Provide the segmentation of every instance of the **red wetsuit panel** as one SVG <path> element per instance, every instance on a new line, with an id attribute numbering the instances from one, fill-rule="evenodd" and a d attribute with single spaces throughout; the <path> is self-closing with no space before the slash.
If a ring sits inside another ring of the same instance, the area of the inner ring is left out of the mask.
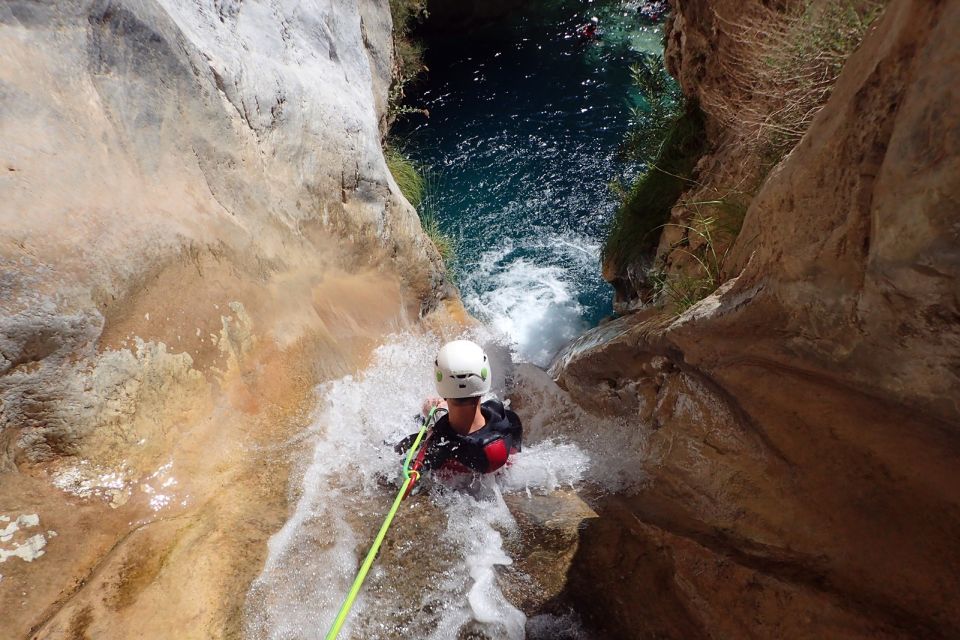
<path id="1" fill-rule="evenodd" d="M 440 468 L 441 471 L 447 472 L 452 474 L 473 473 L 475 471 L 454 459 L 449 459 L 444 462 Z"/>
<path id="2" fill-rule="evenodd" d="M 487 472 L 491 472 L 496 470 L 503 466 L 507 461 L 509 451 L 505 442 L 503 439 L 498 439 L 484 446 L 484 453 L 486 457 L 488 465 Z"/>

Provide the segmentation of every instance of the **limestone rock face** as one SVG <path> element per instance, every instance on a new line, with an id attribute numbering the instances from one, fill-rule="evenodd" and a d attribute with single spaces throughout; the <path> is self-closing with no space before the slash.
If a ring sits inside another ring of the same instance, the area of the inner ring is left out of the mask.
<path id="1" fill-rule="evenodd" d="M 0 531 L 11 522 L 29 523 L 1 543 L 0 599 L 5 637 L 215 637 L 236 634 L 243 593 L 259 562 L 263 540 L 284 516 L 286 459 L 264 445 L 281 441 L 303 422 L 315 382 L 351 371 L 383 333 L 399 328 L 434 304 L 443 281 L 438 257 L 388 172 L 380 147 L 392 62 L 391 22 L 388 3 L 371 0 L 316 2 L 146 0 L 35 2 L 11 1 L 0 5 L 0 401 Z"/>
<path id="2" fill-rule="evenodd" d="M 635 593 L 631 599 L 598 601 L 591 617 L 618 637 L 950 638 L 960 636 L 960 551 L 960 369 L 960 108 L 954 79 L 960 58 L 960 3 L 895 0 L 847 63 L 829 101 L 799 145 L 768 179 L 750 207 L 732 253 L 734 279 L 677 318 L 664 318 L 652 310 L 622 317 L 583 337 L 555 363 L 553 373 L 581 404 L 605 415 L 615 410 L 647 432 L 647 447 L 636 455 L 650 482 L 595 507 L 599 515 L 582 536 L 571 588 L 603 582 L 612 591 Z"/>

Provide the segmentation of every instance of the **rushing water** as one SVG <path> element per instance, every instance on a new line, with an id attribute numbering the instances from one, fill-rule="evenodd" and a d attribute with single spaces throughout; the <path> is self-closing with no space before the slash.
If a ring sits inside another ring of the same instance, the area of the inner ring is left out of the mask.
<path id="1" fill-rule="evenodd" d="M 502 471 L 486 476 L 424 477 L 419 493 L 405 500 L 340 638 L 356 640 L 399 640 L 409 638 L 432 640 L 589 640 L 574 611 L 550 611 L 527 617 L 505 595 L 499 568 L 513 563 L 507 547 L 537 551 L 536 541 L 523 540 L 505 498 L 547 494 L 561 488 L 579 488 L 585 483 L 614 490 L 643 479 L 632 453 L 644 449 L 642 431 L 614 423 L 604 424 L 573 406 L 539 367 L 511 364 L 509 353 L 483 329 L 466 336 L 486 345 L 494 373 L 494 395 L 505 398 L 504 380 L 511 380 L 513 394 L 523 397 L 524 447 Z M 288 640 L 324 637 L 399 486 L 401 460 L 391 445 L 418 428 L 411 416 L 433 384 L 433 360 L 441 342 L 435 335 L 408 333 L 391 337 L 374 354 L 366 371 L 319 386 L 318 406 L 309 430 L 302 436 L 303 449 L 311 452 L 293 475 L 291 487 L 292 516 L 270 540 L 265 568 L 252 585 L 247 601 L 247 636 L 256 640 Z M 515 584 L 532 584 L 530 578 L 520 573 Z"/>
<path id="2" fill-rule="evenodd" d="M 401 132 L 408 152 L 426 168 L 429 181 L 425 210 L 456 243 L 458 258 L 455 269 L 467 309 L 513 340 L 518 358 L 543 366 L 567 342 L 611 313 L 612 291 L 600 277 L 599 250 L 616 203 L 607 183 L 625 172 L 615 153 L 627 130 L 632 96 L 628 66 L 642 52 L 662 52 L 660 27 L 640 25 L 635 17 L 636 3 L 567 1 L 544 2 L 541 10 L 467 33 L 428 34 L 427 82 L 411 103 L 428 109 L 430 117 L 410 116 Z M 575 32 L 592 14 L 601 17 L 601 39 L 586 41 Z"/>
<path id="3" fill-rule="evenodd" d="M 287 639 L 323 637 L 331 624 L 357 570 L 361 555 L 370 543 L 399 485 L 400 460 L 389 445 L 417 428 L 410 415 L 432 384 L 432 360 L 440 344 L 436 336 L 395 336 L 375 352 L 372 363 L 362 375 L 342 378 L 319 388 L 319 407 L 308 436 L 314 452 L 291 488 L 296 496 L 294 514 L 270 541 L 268 559 L 248 598 L 248 635 L 253 638 Z M 528 420 L 528 443 L 503 472 L 483 477 L 462 477 L 443 482 L 424 479 L 422 494 L 404 501 L 386 544 L 340 637 L 360 640 L 413 638 L 452 640 L 468 627 L 475 639 L 583 638 L 574 617 L 545 616 L 530 621 L 500 592 L 495 567 L 512 563 L 504 548 L 504 537 L 518 536 L 516 524 L 503 499 L 506 492 L 545 492 L 578 485 L 589 468 L 589 457 L 578 444 L 543 436 Z M 510 366 L 491 349 L 495 371 Z"/>
<path id="4" fill-rule="evenodd" d="M 423 479 L 420 494 L 405 501 L 340 637 L 358 640 L 429 639 L 581 640 L 588 638 L 574 611 L 553 611 L 527 617 L 505 594 L 502 567 L 514 563 L 506 549 L 527 548 L 507 501 L 588 482 L 611 489 L 641 479 L 634 458 L 623 454 L 644 448 L 639 430 L 599 424 L 572 406 L 541 370 L 522 361 L 543 366 L 562 345 L 610 312 L 610 291 L 597 274 L 599 245 L 615 204 L 606 183 L 622 171 L 614 155 L 627 127 L 628 64 L 637 51 L 658 49 L 658 29 L 637 27 L 629 3 L 545 2 L 543 11 L 483 31 L 430 40 L 430 81 L 421 98 L 432 114 L 407 130 L 409 151 L 431 168 L 427 207 L 458 243 L 458 278 L 467 307 L 488 324 L 470 336 L 484 344 L 493 361 L 495 396 L 509 397 L 503 381 L 510 379 L 513 393 L 523 398 L 524 450 L 497 474 L 448 480 Z M 440 345 L 439 337 L 410 333 L 390 337 L 375 353 L 367 370 L 320 386 L 316 414 L 302 441 L 310 453 L 292 476 L 293 515 L 271 539 L 265 568 L 251 587 L 247 603 L 247 634 L 257 639 L 321 638 L 326 634 L 399 484 L 400 460 L 390 446 L 417 428 L 411 417 L 433 388 L 431 364 Z M 587 43 L 570 34 L 592 14 L 601 16 L 604 38 Z"/>

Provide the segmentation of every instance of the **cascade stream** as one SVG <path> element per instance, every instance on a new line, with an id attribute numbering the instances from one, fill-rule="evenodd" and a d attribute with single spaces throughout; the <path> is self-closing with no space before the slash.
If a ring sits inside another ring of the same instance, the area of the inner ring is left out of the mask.
<path id="1" fill-rule="evenodd" d="M 404 502 L 340 638 L 364 639 L 589 639 L 572 607 L 524 613 L 517 602 L 534 580 L 516 567 L 517 555 L 536 552 L 538 541 L 524 539 L 511 506 L 524 499 L 589 485 L 610 488 L 638 480 L 638 471 L 618 463 L 617 451 L 641 447 L 626 433 L 621 441 L 595 439 L 596 425 L 568 403 L 542 370 L 563 345 L 610 313 L 611 291 L 599 276 L 599 246 L 616 203 L 606 182 L 625 173 L 615 154 L 629 121 L 629 62 L 637 52 L 660 52 L 659 26 L 640 27 L 624 3 L 553 2 L 535 15 L 503 22 L 464 37 L 429 37 L 429 79 L 416 100 L 431 112 L 427 120 L 412 118 L 399 128 L 408 153 L 427 168 L 426 210 L 456 242 L 458 258 L 454 268 L 465 304 L 486 325 L 469 336 L 485 346 L 494 363 L 494 396 L 523 399 L 519 411 L 525 425 L 524 449 L 506 469 L 490 476 L 423 480 L 419 492 Z M 413 418 L 425 395 L 433 394 L 432 363 L 441 339 L 411 330 L 394 335 L 379 348 L 365 372 L 321 386 L 311 429 L 302 436 L 307 455 L 290 488 L 294 514 L 270 541 L 268 559 L 248 598 L 247 631 L 252 638 L 324 637 L 400 482 L 400 459 L 390 446 L 418 427 Z M 586 42 L 576 36 L 577 26 L 596 13 L 605 29 L 601 40 Z M 602 470 L 590 461 L 604 459 Z"/>
<path id="2" fill-rule="evenodd" d="M 640 100 L 632 89 L 629 67 L 643 53 L 662 54 L 661 27 L 639 23 L 634 3 L 544 2 L 539 10 L 471 31 L 468 37 L 456 31 L 432 29 L 427 33 L 426 82 L 411 104 L 428 109 L 429 117 L 411 115 L 396 129 L 409 154 L 427 169 L 428 189 L 422 208 L 456 244 L 455 272 L 465 304 L 472 313 L 509 338 L 519 359 L 544 366 L 565 343 L 611 314 L 612 291 L 599 274 L 599 250 L 617 200 L 607 184 L 628 172 L 616 155 L 629 125 L 630 108 Z M 601 38 L 589 41 L 577 35 L 578 28 L 594 14 L 600 18 Z"/>

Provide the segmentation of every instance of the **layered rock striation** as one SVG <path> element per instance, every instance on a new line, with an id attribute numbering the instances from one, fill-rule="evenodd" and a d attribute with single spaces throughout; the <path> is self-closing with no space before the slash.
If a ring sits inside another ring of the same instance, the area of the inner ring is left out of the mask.
<path id="1" fill-rule="evenodd" d="M 206 2 L 121 0 L 97 2 L 6 2 L 0 8 L 0 376 L 0 602 L 4 637 L 219 637 L 238 634 L 243 593 L 262 559 L 264 541 L 285 515 L 286 439 L 305 422 L 315 382 L 352 371 L 382 334 L 404 326 L 437 302 L 443 284 L 439 258 L 388 172 L 381 150 L 392 64 L 391 18 L 386 2 Z"/>
<path id="2" fill-rule="evenodd" d="M 646 435 L 646 447 L 635 456 L 648 478 L 642 486 L 596 502 L 598 515 L 583 532 L 569 587 L 596 623 L 615 638 L 948 638 L 960 636 L 960 552 L 960 335 L 960 110 L 954 81 L 960 53 L 954 33 L 960 25 L 960 3 L 894 0 L 847 62 L 829 100 L 793 152 L 772 171 L 751 203 L 729 257 L 730 281 L 677 318 L 652 308 L 623 316 L 585 335 L 554 363 L 553 374 L 580 404 L 603 416 L 618 415 Z M 671 53 L 685 87 L 710 77 L 711 59 L 693 55 L 710 35 L 697 22 L 706 2 L 677 2 L 681 28 Z M 597 599 L 597 585 L 606 592 L 631 595 Z"/>

